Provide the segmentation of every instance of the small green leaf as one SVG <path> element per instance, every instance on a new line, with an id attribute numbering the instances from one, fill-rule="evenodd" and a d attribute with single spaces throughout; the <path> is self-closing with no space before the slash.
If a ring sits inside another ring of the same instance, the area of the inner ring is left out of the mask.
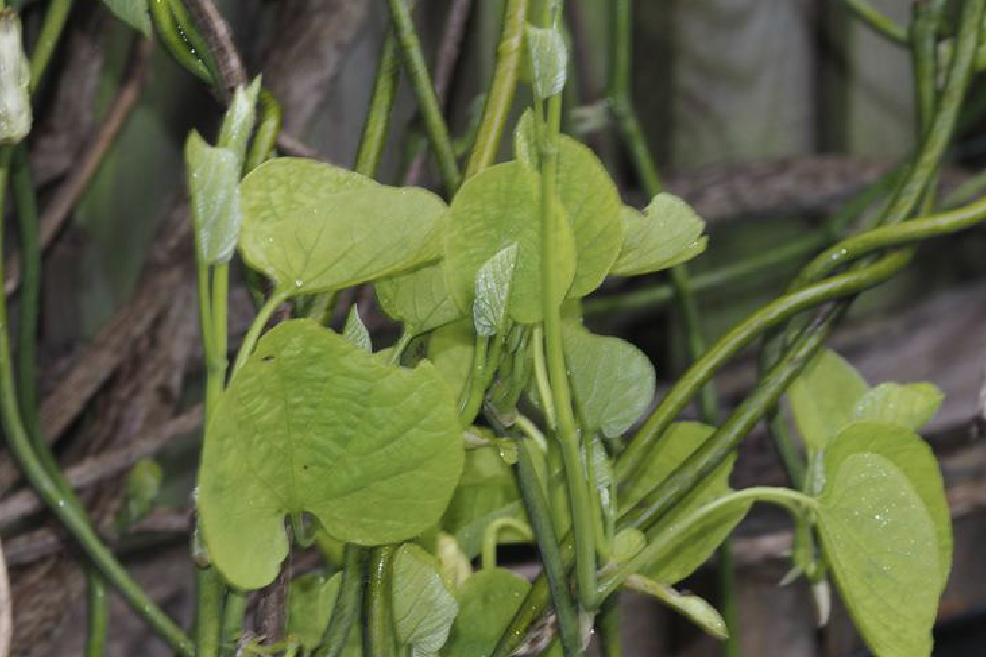
<path id="1" fill-rule="evenodd" d="M 462 550 L 454 536 L 444 532 L 439 532 L 437 542 L 436 554 L 439 562 L 442 576 L 448 587 L 452 590 L 459 590 L 472 574 L 472 567 L 469 559 Z"/>
<path id="2" fill-rule="evenodd" d="M 460 611 L 453 625 L 448 641 L 440 653 L 444 657 L 480 657 L 491 654 L 530 589 L 530 584 L 523 578 L 507 570 L 497 568 L 478 572 L 467 580 L 458 595 Z"/>
<path id="3" fill-rule="evenodd" d="M 194 223 L 198 248 L 205 263 L 212 264 L 228 262 L 234 253 L 241 228 L 242 216 L 239 182 L 240 176 L 240 163 L 232 149 L 209 146 L 196 131 L 192 131 L 186 144 L 186 155 L 191 212 Z"/>
<path id="4" fill-rule="evenodd" d="M 707 237 L 702 234 L 705 226 L 703 220 L 682 199 L 667 193 L 659 193 L 642 213 L 632 208 L 624 208 L 622 213 L 623 229 L 623 243 L 619 256 L 609 273 L 621 276 L 635 276 L 669 268 L 691 259 L 703 252 L 707 245 Z"/>
<path id="5" fill-rule="evenodd" d="M 883 383 L 866 392 L 855 406 L 854 420 L 882 422 L 902 425 L 916 431 L 929 422 L 937 411 L 944 396 L 937 387 L 929 383 L 898 384 L 894 383 Z"/>
<path id="6" fill-rule="evenodd" d="M 249 86 L 241 85 L 237 86 L 221 127 L 218 143 L 234 152 L 241 167 L 244 160 L 248 143 L 254 127 L 257 101 L 260 89 L 260 75 Z"/>
<path id="7" fill-rule="evenodd" d="M 525 35 L 531 66 L 533 92 L 537 97 L 543 100 L 561 92 L 566 82 L 567 74 L 568 52 L 565 41 L 559 30 L 552 28 L 540 28 L 527 25 Z"/>
<path id="8" fill-rule="evenodd" d="M 707 633 L 716 638 L 724 640 L 729 638 L 728 630 L 725 621 L 716 609 L 704 599 L 695 595 L 681 593 L 670 587 L 639 575 L 631 575 L 627 582 L 627 586 L 632 589 L 652 596 L 667 606 L 693 621 L 697 625 Z"/>
<path id="9" fill-rule="evenodd" d="M 337 573 L 328 579 L 321 573 L 310 573 L 294 578 L 290 583 L 288 591 L 288 605 L 286 627 L 287 633 L 298 641 L 302 650 L 306 652 L 316 647 L 320 642 L 331 617 L 331 613 L 337 597 L 341 580 L 341 573 Z"/>
<path id="10" fill-rule="evenodd" d="M 808 365 L 790 387 L 788 395 L 796 425 L 809 449 L 821 450 L 837 435 L 839 431 L 853 420 L 857 405 L 868 389 L 866 382 L 852 366 L 834 351 L 824 350 Z"/>
<path id="11" fill-rule="evenodd" d="M 581 298 L 599 287 L 619 255 L 624 241 L 623 206 L 619 192 L 602 163 L 591 149 L 566 135 L 560 135 L 556 142 L 558 150 L 556 188 L 558 198 L 566 212 L 573 231 L 577 252 L 576 271 L 568 295 L 569 299 Z M 515 151 L 518 160 L 535 170 L 539 167 L 533 125 L 533 114 L 528 110 L 519 121 L 515 134 Z"/>
<path id="12" fill-rule="evenodd" d="M 517 248 L 516 242 L 503 249 L 489 259 L 480 269 L 476 277 L 473 307 L 473 322 L 476 333 L 481 336 L 492 336 L 502 332 L 505 328 L 507 304 L 516 262 Z"/>
<path id="13" fill-rule="evenodd" d="M 468 381 L 472 367 L 475 350 L 475 336 L 471 321 L 464 319 L 437 328 L 429 337 L 427 351 L 428 360 L 432 362 L 452 392 L 455 398 L 459 399 Z"/>
<path id="14" fill-rule="evenodd" d="M 392 318 L 404 323 L 407 331 L 412 335 L 419 335 L 445 325 L 460 318 L 462 314 L 450 297 L 446 287 L 444 269 L 441 262 L 425 264 L 409 271 L 379 279 L 374 284 L 378 300 L 382 309 Z"/>
<path id="15" fill-rule="evenodd" d="M 600 431 L 607 437 L 618 437 L 638 420 L 653 400 L 655 392 L 655 372 L 648 358 L 638 349 L 622 339 L 595 335 L 572 322 L 564 322 L 563 327 L 563 346 L 572 384 L 573 396 L 585 426 L 590 431 Z"/>
<path id="16" fill-rule="evenodd" d="M 32 112 L 29 88 L 30 82 L 30 64 L 23 47 L 21 22 L 17 13 L 11 10 L 0 11 L 0 145 L 20 143 L 29 133 L 32 123 Z"/>
<path id="17" fill-rule="evenodd" d="M 151 32 L 152 28 L 148 4 L 148 0 L 103 0 L 106 7 L 119 19 L 148 38 L 152 36 Z"/>
<path id="18" fill-rule="evenodd" d="M 748 512 L 749 502 L 740 501 L 732 504 L 726 504 L 704 517 L 657 555 L 647 572 L 648 576 L 670 586 L 686 577 L 702 565 Z M 653 453 L 640 473 L 623 493 L 620 508 L 630 508 L 663 481 L 711 435 L 713 428 L 699 423 L 684 422 L 673 424 L 658 442 Z M 694 511 L 731 493 L 728 481 L 735 458 L 730 458 L 699 484 L 661 522 L 662 531 L 675 531 L 678 524 Z"/>
<path id="19" fill-rule="evenodd" d="M 621 563 L 628 561 L 638 554 L 646 545 L 646 537 L 640 530 L 629 528 L 618 532 L 614 538 L 610 559 L 612 562 Z"/>
<path id="20" fill-rule="evenodd" d="M 367 352 L 372 352 L 372 342 L 368 331 L 363 323 L 359 313 L 357 304 L 353 304 L 350 309 L 343 331 L 343 336 L 354 345 Z"/>
<path id="21" fill-rule="evenodd" d="M 865 641 L 877 657 L 929 657 L 932 646 L 931 630 L 937 611 L 941 577 L 934 525 L 927 509 L 905 474 L 889 459 L 874 453 L 854 453 L 836 458 L 826 454 L 826 485 L 817 514 L 822 545 L 844 602 Z"/>
<path id="22" fill-rule="evenodd" d="M 125 528 L 141 519 L 151 511 L 161 489 L 163 474 L 161 466 L 151 458 L 142 458 L 135 463 L 126 476 L 123 504 L 117 516 L 119 524 Z"/>
<path id="23" fill-rule="evenodd" d="M 869 453 L 881 456 L 889 460 L 905 475 L 929 514 L 934 524 L 941 577 L 941 589 L 945 586 L 951 566 L 953 541 L 952 536 L 951 516 L 937 459 L 930 447 L 921 437 L 904 425 L 862 421 L 850 424 L 840 432 L 828 447 L 824 455 L 825 478 L 829 477 L 835 466 L 852 454 Z"/>
<path id="24" fill-rule="evenodd" d="M 257 348 L 223 394 L 208 425 L 199 478 L 198 511 L 213 562 L 232 584 L 245 589 L 259 588 L 273 580 L 288 549 L 283 516 L 292 513 L 311 512 L 332 537 L 366 546 L 409 539 L 437 522 L 446 507 L 461 472 L 463 452 L 456 406 L 439 374 L 427 362 L 412 370 L 388 365 L 311 320 L 292 320 L 278 325 L 260 339 Z"/>
<path id="25" fill-rule="evenodd" d="M 328 165 L 294 158 L 280 158 L 262 164 L 243 180 L 241 187 L 244 214 L 241 249 L 246 262 L 273 279 L 280 290 L 297 294 L 339 289 L 406 270 L 437 258 L 440 253 L 440 235 L 447 208 L 440 198 L 423 189 L 385 187 L 357 174 Z"/>
<path id="26" fill-rule="evenodd" d="M 416 545 L 404 544 L 398 550 L 394 558 L 393 569 L 393 610 L 396 634 L 400 643 L 411 646 L 413 657 L 421 657 L 438 653 L 447 640 L 453 622 L 458 612 L 458 605 L 453 595 L 448 591 L 433 557 Z"/>
<path id="27" fill-rule="evenodd" d="M 513 244 L 517 244 L 517 254 L 508 306 L 509 317 L 520 323 L 534 323 L 541 320 L 543 311 L 541 295 L 541 228 L 538 174 L 518 162 L 509 162 L 489 168 L 467 180 L 453 200 L 445 247 L 446 282 L 453 299 L 463 312 L 471 311 L 477 272 L 492 256 Z M 552 238 L 554 246 L 556 274 L 559 284 L 554 303 L 561 304 L 573 279 L 576 255 L 571 227 L 563 209 L 555 203 L 556 212 Z"/>

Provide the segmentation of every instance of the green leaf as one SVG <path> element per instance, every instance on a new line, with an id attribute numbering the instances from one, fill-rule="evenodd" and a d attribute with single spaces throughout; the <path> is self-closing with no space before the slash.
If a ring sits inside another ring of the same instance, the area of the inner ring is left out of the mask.
<path id="1" fill-rule="evenodd" d="M 491 654 L 530 589 L 530 584 L 523 578 L 507 570 L 497 568 L 478 572 L 467 580 L 458 595 L 460 611 L 453 625 L 448 641 L 440 653 L 444 657 L 479 657 Z"/>
<path id="2" fill-rule="evenodd" d="M 844 602 L 863 638 L 877 657 L 929 657 L 932 646 L 931 631 L 937 611 L 941 576 L 934 526 L 930 515 L 905 473 L 884 456 L 872 453 L 855 453 L 839 458 L 826 455 L 826 485 L 817 514 L 819 530 L 824 550 Z"/>
<path id="3" fill-rule="evenodd" d="M 627 582 L 628 587 L 639 592 L 648 594 L 691 620 L 707 633 L 716 638 L 724 640 L 729 638 L 729 634 L 725 621 L 716 609 L 704 599 L 695 595 L 681 593 L 670 587 L 639 575 L 631 575 Z"/>
<path id="4" fill-rule="evenodd" d="M 218 143 L 234 152 L 240 165 L 244 162 L 248 143 L 254 127 L 257 101 L 260 89 L 260 76 L 257 76 L 250 85 L 241 85 L 237 86 L 221 127 Z"/>
<path id="5" fill-rule="evenodd" d="M 854 420 L 860 420 L 898 424 L 916 431 L 929 422 L 937 411 L 944 396 L 937 387 L 929 383 L 898 384 L 894 383 L 883 383 L 866 392 L 855 406 Z"/>
<path id="6" fill-rule="evenodd" d="M 292 579 L 288 591 L 288 604 L 286 626 L 287 633 L 297 640 L 302 649 L 305 653 L 318 645 L 328 624 L 341 581 L 341 573 L 337 573 L 328 579 L 322 573 L 309 573 Z"/>
<path id="7" fill-rule="evenodd" d="M 593 432 L 598 430 L 610 438 L 620 436 L 641 417 L 654 398 L 656 376 L 651 362 L 639 349 L 622 339 L 595 335 L 573 322 L 564 322 L 562 336 L 566 362 L 569 370 L 574 399 L 586 429 Z"/>
<path id="8" fill-rule="evenodd" d="M 241 248 L 244 258 L 250 265 L 271 277 L 280 290 L 297 294 L 339 289 L 412 268 L 439 257 L 442 224 L 447 208 L 440 198 L 423 189 L 385 187 L 357 174 L 323 164 L 292 158 L 280 158 L 263 164 L 246 177 L 241 185 L 244 215 Z"/>
<path id="9" fill-rule="evenodd" d="M 889 460 L 905 475 L 934 523 L 942 591 L 946 583 L 951 566 L 953 546 L 951 516 L 937 459 L 930 447 L 921 437 L 908 428 L 899 424 L 891 424 L 865 421 L 849 424 L 830 444 L 824 455 L 825 478 L 829 478 L 837 464 L 854 454 L 863 453 L 875 454 Z"/>
<path id="10" fill-rule="evenodd" d="M 458 605 L 454 597 L 447 589 L 433 557 L 416 545 L 404 544 L 398 550 L 394 558 L 393 571 L 393 610 L 396 633 L 401 644 L 411 646 L 414 657 L 436 654 L 446 642 L 453 622 L 458 612 Z"/>
<path id="11" fill-rule="evenodd" d="M 0 11 L 0 145 L 19 143 L 29 134 L 33 121 L 30 93 L 30 64 L 23 46 L 21 20 L 15 11 Z"/>
<path id="12" fill-rule="evenodd" d="M 427 356 L 441 375 L 456 399 L 459 399 L 468 381 L 473 363 L 476 340 L 471 321 L 464 319 L 443 326 L 435 330 L 429 337 L 427 349 Z"/>
<path id="13" fill-rule="evenodd" d="M 374 284 L 378 300 L 382 309 L 393 319 L 403 322 L 411 335 L 419 335 L 445 325 L 460 318 L 462 314 L 450 297 L 446 287 L 443 263 L 438 262 L 427 264 L 406 272 L 379 279 Z"/>
<path id="14" fill-rule="evenodd" d="M 356 304 L 352 304 L 343 331 L 343 337 L 354 345 L 367 352 L 372 352 L 372 342 L 368 331 L 362 321 Z"/>
<path id="15" fill-rule="evenodd" d="M 412 370 L 391 366 L 310 320 L 294 320 L 280 324 L 261 338 L 255 352 L 223 393 L 207 429 L 199 480 L 198 508 L 205 538 L 215 565 L 232 584 L 245 589 L 260 588 L 273 580 L 288 548 L 283 516 L 290 513 L 311 512 L 333 538 L 362 545 L 375 545 L 409 539 L 437 522 L 450 499 L 462 467 L 463 451 L 455 404 L 436 370 L 427 362 Z"/>
<path id="16" fill-rule="evenodd" d="M 513 473 L 500 457 L 495 446 L 467 450 L 462 474 L 457 487 L 441 521 L 443 530 L 454 535 L 467 557 L 472 558 L 481 552 L 483 533 L 492 521 L 505 517 L 524 520 L 525 516 Z M 500 542 L 523 541 L 524 537 L 509 528 L 504 528 L 499 534 Z"/>
<path id="17" fill-rule="evenodd" d="M 152 28 L 148 4 L 148 0 L 103 0 L 106 7 L 119 19 L 148 38 L 152 37 Z"/>
<path id="18" fill-rule="evenodd" d="M 234 253 L 241 228 L 242 214 L 239 183 L 240 175 L 240 163 L 232 149 L 209 146 L 194 130 L 188 138 L 185 151 L 188 170 L 188 182 L 191 212 L 194 223 L 198 249 L 205 264 L 214 264 L 228 262 Z"/>
<path id="19" fill-rule="evenodd" d="M 598 288 L 620 254 L 624 238 L 623 207 L 620 195 L 605 167 L 592 150 L 568 136 L 560 135 L 556 142 L 558 150 L 556 192 L 572 227 L 577 253 L 576 270 L 568 298 L 573 299 L 583 297 Z M 533 114 L 528 110 L 522 117 L 515 132 L 515 151 L 518 160 L 535 170 L 539 165 L 533 127 Z"/>
<path id="20" fill-rule="evenodd" d="M 790 387 L 788 395 L 796 425 L 809 449 L 821 450 L 836 436 L 839 431 L 853 420 L 857 405 L 868 389 L 866 382 L 852 366 L 834 351 L 824 350 L 808 365 Z"/>
<path id="21" fill-rule="evenodd" d="M 560 93 L 564 87 L 567 76 L 568 53 L 565 41 L 560 31 L 554 28 L 539 28 L 527 24 L 525 35 L 531 66 L 533 93 L 542 100 Z"/>
<path id="22" fill-rule="evenodd" d="M 702 519 L 658 554 L 647 572 L 648 576 L 670 586 L 686 577 L 702 565 L 742 519 L 749 508 L 749 502 L 728 503 Z M 684 422 L 673 424 L 657 443 L 655 450 L 640 473 L 623 493 L 620 509 L 630 508 L 663 481 L 711 435 L 713 428 L 699 423 Z M 662 531 L 675 531 L 681 521 L 696 510 L 731 493 L 728 481 L 735 458 L 730 458 L 697 485 L 661 522 Z"/>
<path id="23" fill-rule="evenodd" d="M 614 539 L 610 557 L 611 562 L 622 563 L 628 561 L 638 554 L 646 545 L 646 536 L 640 531 L 636 529 L 628 528 L 617 533 Z"/>
<path id="24" fill-rule="evenodd" d="M 462 550 L 457 540 L 451 535 L 445 532 L 439 532 L 437 540 L 436 553 L 440 566 L 442 576 L 448 587 L 453 590 L 459 590 L 472 574 L 472 567 L 469 559 Z"/>
<path id="25" fill-rule="evenodd" d="M 619 256 L 609 273 L 621 276 L 633 276 L 667 269 L 695 257 L 705 250 L 708 238 L 703 236 L 704 222 L 682 199 L 667 193 L 661 193 L 656 196 L 642 213 L 632 208 L 625 208 L 622 213 L 623 229 L 623 243 Z"/>
<path id="26" fill-rule="evenodd" d="M 475 298 L 473 304 L 473 322 L 476 333 L 481 336 L 492 336 L 502 332 L 505 328 L 507 303 L 511 287 L 512 278 L 516 262 L 517 244 L 512 244 L 491 257 L 480 269 L 476 276 L 475 289 Z"/>
<path id="27" fill-rule="evenodd" d="M 541 229 L 538 174 L 519 162 L 510 162 L 489 168 L 467 180 L 453 200 L 445 247 L 446 282 L 456 305 L 466 313 L 471 309 L 477 272 L 492 256 L 513 244 L 517 244 L 517 255 L 508 305 L 509 316 L 519 323 L 535 323 L 542 319 L 541 278 Z M 559 283 L 553 303 L 561 304 L 573 279 L 575 267 L 575 250 L 571 227 L 562 209 L 556 204 L 553 238 L 556 276 Z"/>

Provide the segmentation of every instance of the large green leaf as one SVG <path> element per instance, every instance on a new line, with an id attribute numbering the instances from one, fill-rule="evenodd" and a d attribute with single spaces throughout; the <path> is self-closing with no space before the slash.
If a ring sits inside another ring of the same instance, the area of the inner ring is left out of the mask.
<path id="1" fill-rule="evenodd" d="M 656 376 L 651 362 L 639 349 L 622 339 L 595 335 L 573 322 L 564 322 L 563 327 L 563 345 L 574 397 L 585 426 L 589 431 L 599 431 L 611 438 L 621 435 L 640 418 L 654 398 Z"/>
<path id="2" fill-rule="evenodd" d="M 432 362 L 458 400 L 468 381 L 474 358 L 476 340 L 471 320 L 465 319 L 439 327 L 428 338 L 427 357 Z"/>
<path id="3" fill-rule="evenodd" d="M 836 436 L 839 431 L 854 419 L 857 405 L 868 389 L 867 383 L 851 365 L 835 352 L 827 349 L 818 354 L 795 380 L 787 392 L 795 422 L 805 442 L 811 450 L 821 450 Z"/>
<path id="4" fill-rule="evenodd" d="M 321 641 L 329 621 L 339 590 L 342 574 L 338 573 L 328 578 L 319 573 L 309 573 L 293 579 L 289 587 L 286 629 L 288 634 L 298 641 L 304 654 L 310 654 Z M 361 631 L 358 623 L 354 623 L 350 630 L 342 657 L 361 657 Z"/>
<path id="5" fill-rule="evenodd" d="M 281 158 L 261 165 L 243 180 L 241 188 L 244 217 L 241 242 L 243 256 L 251 266 L 266 273 L 283 292 L 308 293 L 338 289 L 409 269 L 439 256 L 442 225 L 447 208 L 440 198 L 423 189 L 385 187 L 357 174 L 323 164 L 294 158 Z"/>
<path id="6" fill-rule="evenodd" d="M 400 643 L 411 646 L 413 657 L 420 657 L 437 654 L 447 640 L 452 624 L 458 612 L 458 605 L 452 593 L 447 589 L 436 561 L 433 557 L 416 545 L 404 544 L 398 550 L 393 561 L 393 609 L 395 629 Z"/>
<path id="7" fill-rule="evenodd" d="M 876 454 L 891 461 L 907 478 L 932 519 L 935 529 L 939 569 L 941 576 L 941 589 L 945 586 L 951 566 L 953 540 L 952 535 L 951 517 L 937 460 L 929 445 L 917 434 L 902 425 L 867 421 L 852 423 L 842 430 L 828 447 L 825 454 L 826 478 L 831 476 L 833 467 L 853 454 L 864 453 Z"/>
<path id="8" fill-rule="evenodd" d="M 702 565 L 748 512 L 749 502 L 740 501 L 734 504 L 727 504 L 710 514 L 678 536 L 656 555 L 645 575 L 670 586 L 686 577 Z M 665 479 L 698 448 L 712 434 L 712 427 L 696 423 L 674 423 L 658 442 L 652 455 L 628 489 L 623 492 L 620 509 L 629 508 Z M 698 509 L 731 493 L 728 481 L 735 458 L 730 458 L 699 484 L 663 519 L 660 526 L 662 532 L 678 532 L 681 521 Z"/>
<path id="9" fill-rule="evenodd" d="M 236 247 L 242 220 L 241 200 L 239 185 L 241 163 L 232 149 L 209 146 L 196 131 L 192 131 L 186 143 L 185 153 L 188 171 L 189 204 L 193 220 L 198 251 L 206 264 L 226 263 L 231 259 Z"/>
<path id="10" fill-rule="evenodd" d="M 152 28 L 148 4 L 148 0 L 103 0 L 107 8 L 119 19 L 141 33 L 146 37 L 150 37 Z"/>
<path id="11" fill-rule="evenodd" d="M 662 193 L 656 196 L 642 213 L 632 208 L 625 208 L 622 213 L 623 229 L 623 242 L 619 255 L 610 272 L 614 275 L 633 276 L 666 269 L 691 259 L 704 251 L 707 244 L 707 237 L 703 236 L 704 222 L 684 201 L 670 194 Z"/>
<path id="12" fill-rule="evenodd" d="M 334 538 L 367 546 L 411 538 L 438 521 L 451 496 L 461 470 L 463 457 L 455 403 L 435 369 L 427 362 L 412 370 L 391 366 L 310 320 L 293 320 L 275 327 L 260 340 L 256 350 L 224 393 L 208 426 L 199 481 L 198 509 L 212 560 L 231 583 L 246 589 L 258 588 L 272 581 L 288 548 L 283 519 L 287 513 L 311 512 Z"/>
<path id="13" fill-rule="evenodd" d="M 450 297 L 445 284 L 445 273 L 442 263 L 438 262 L 424 265 L 410 271 L 397 274 L 377 280 L 374 284 L 378 300 L 382 309 L 392 318 L 403 322 L 407 331 L 414 335 L 419 335 L 449 323 L 461 317 L 463 313 L 459 310 Z"/>
<path id="14" fill-rule="evenodd" d="M 603 164 L 590 148 L 567 136 L 561 135 L 556 142 L 558 150 L 556 192 L 572 227 L 577 252 L 576 271 L 567 296 L 572 299 L 583 297 L 598 288 L 620 254 L 624 239 L 623 207 L 619 193 Z M 515 152 L 518 159 L 534 169 L 538 167 L 537 149 L 534 141 L 533 114 L 529 111 L 522 116 L 515 133 Z"/>
<path id="15" fill-rule="evenodd" d="M 541 278 L 541 229 L 538 175 L 520 162 L 511 162 L 491 167 L 467 180 L 454 199 L 451 208 L 451 220 L 446 233 L 445 253 L 446 281 L 453 299 L 463 312 L 471 312 L 474 294 L 476 276 L 482 266 L 500 251 L 516 243 L 517 253 L 508 306 L 510 318 L 522 323 L 535 323 L 542 319 Z M 561 305 L 573 279 L 575 267 L 575 250 L 571 227 L 563 210 L 557 204 L 552 238 L 556 279 L 559 284 L 552 302 Z"/>
<path id="16" fill-rule="evenodd" d="M 941 576 L 934 524 L 920 497 L 904 472 L 889 459 L 875 453 L 857 453 L 836 457 L 829 452 L 826 457 L 826 485 L 820 500 L 818 525 L 824 550 L 844 602 L 866 642 L 877 657 L 929 657 L 932 645 L 931 631 L 937 610 Z"/>
<path id="17" fill-rule="evenodd" d="M 931 383 L 915 383 L 909 384 L 883 383 L 866 392 L 855 405 L 854 420 L 860 420 L 898 424 L 916 431 L 929 422 L 937 411 L 943 398 L 941 391 Z"/>
<path id="18" fill-rule="evenodd" d="M 440 653 L 444 657 L 482 657 L 491 654 L 498 641 L 522 603 L 531 585 L 520 576 L 503 569 L 491 569 L 476 573 L 467 580 L 458 595 L 460 611 L 452 628 L 448 641 Z"/>

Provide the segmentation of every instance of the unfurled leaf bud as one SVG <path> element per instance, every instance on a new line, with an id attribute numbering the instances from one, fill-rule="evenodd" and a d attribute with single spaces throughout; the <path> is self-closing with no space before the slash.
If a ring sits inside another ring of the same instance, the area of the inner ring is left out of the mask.
<path id="1" fill-rule="evenodd" d="M 23 48 L 21 34 L 21 24 L 17 14 L 10 10 L 0 12 L 0 144 L 12 144 L 20 142 L 30 131 L 32 119 L 29 92 L 30 71 L 28 61 Z"/>

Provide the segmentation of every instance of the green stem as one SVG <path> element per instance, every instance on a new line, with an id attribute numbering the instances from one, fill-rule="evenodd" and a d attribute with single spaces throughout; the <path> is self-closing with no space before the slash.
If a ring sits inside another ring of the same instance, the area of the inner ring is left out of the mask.
<path id="1" fill-rule="evenodd" d="M 73 0 L 52 0 L 49 6 L 39 33 L 37 41 L 31 56 L 29 91 L 33 98 L 38 89 L 63 32 L 73 5 Z"/>
<path id="2" fill-rule="evenodd" d="M 181 66 L 210 85 L 214 83 L 213 75 L 205 62 L 194 50 L 188 41 L 187 35 L 178 24 L 172 12 L 170 0 L 149 0 L 148 5 L 152 21 L 161 40 L 168 51 Z"/>
<path id="3" fill-rule="evenodd" d="M 275 290 L 260 309 L 243 340 L 241 344 L 231 372 L 232 378 L 246 362 L 252 352 L 263 329 L 278 306 L 290 297 L 286 292 Z"/>
<path id="4" fill-rule="evenodd" d="M 87 591 L 87 630 L 84 657 L 104 657 L 106 650 L 108 622 L 109 615 L 107 593 L 104 580 L 94 570 L 88 569 L 86 573 Z"/>
<path id="5" fill-rule="evenodd" d="M 463 397 L 460 402 L 460 410 L 459 417 L 461 426 L 466 427 L 472 424 L 480 409 L 486 391 L 487 381 L 490 376 L 488 369 L 497 367 L 495 363 L 488 353 L 491 341 L 488 336 L 477 336 L 473 356 L 472 368 Z M 502 339 L 496 336 L 492 342 L 498 358 L 499 352 L 497 345 L 502 345 Z"/>
<path id="6" fill-rule="evenodd" d="M 282 121 L 282 111 L 279 103 L 268 90 L 261 88 L 258 96 L 259 114 L 256 130 L 244 166 L 244 172 L 249 173 L 272 156 Z"/>
<path id="7" fill-rule="evenodd" d="M 508 0 L 504 9 L 503 25 L 498 48 L 496 65 L 489 91 L 486 98 L 482 117 L 466 170 L 466 178 L 473 176 L 492 164 L 498 151 L 502 134 L 512 105 L 522 58 L 522 47 L 529 0 Z"/>
<path id="8" fill-rule="evenodd" d="M 195 636 L 196 646 L 195 653 L 196 657 L 214 657 L 219 656 L 221 632 L 222 610 L 225 587 L 223 580 L 214 567 L 196 567 L 196 615 Z"/>
<path id="9" fill-rule="evenodd" d="M 375 657 L 398 657 L 399 653 L 395 632 L 391 599 L 392 559 L 395 548 L 391 544 L 374 549 L 370 561 L 369 582 L 367 586 L 366 607 L 364 614 L 363 639 L 363 653 Z"/>
<path id="10" fill-rule="evenodd" d="M 47 445 L 39 446 L 43 441 L 37 406 L 36 355 L 37 325 L 39 306 L 41 267 L 41 257 L 36 200 L 25 146 L 21 144 L 13 148 L 10 179 L 11 189 L 15 203 L 19 229 L 22 273 L 21 280 L 18 320 L 17 358 L 18 390 L 21 411 L 27 431 L 35 443 L 37 454 L 48 452 Z"/>
<path id="11" fill-rule="evenodd" d="M 367 176 L 375 177 L 382 155 L 389 126 L 390 118 L 399 79 L 397 40 L 392 28 L 387 31 L 380 55 L 380 59 L 377 67 L 369 109 L 363 126 L 356 158 L 355 171 Z"/>
<path id="12" fill-rule="evenodd" d="M 908 36 L 905 30 L 896 25 L 893 21 L 878 10 L 867 0 L 842 0 L 844 5 L 875 32 L 892 42 L 901 45 L 908 45 Z"/>
<path id="13" fill-rule="evenodd" d="M 224 605 L 221 632 L 221 643 L 220 650 L 223 657 L 232 657 L 236 651 L 243 627 L 243 622 L 247 608 L 248 596 L 242 591 L 230 588 L 227 592 Z"/>
<path id="14" fill-rule="evenodd" d="M 339 590 L 330 618 L 329 624 L 318 647 L 314 653 L 314 657 L 341 657 L 344 653 L 350 632 L 354 626 L 358 627 L 363 585 L 363 563 L 364 549 L 354 544 L 347 544 L 344 551 L 342 578 Z"/>
<path id="15" fill-rule="evenodd" d="M 527 524 L 513 518 L 505 517 L 492 521 L 485 529 L 483 535 L 483 543 L 481 553 L 481 569 L 486 570 L 495 569 L 497 565 L 496 556 L 499 532 L 505 528 L 513 529 L 520 534 L 527 540 L 535 540 L 531 529 Z"/>
<path id="16" fill-rule="evenodd" d="M 603 657 L 623 657 L 622 641 L 620 635 L 620 595 L 617 593 L 604 599 L 601 606 L 599 615 L 596 621 L 596 626 L 599 632 L 600 640 L 600 646 Z"/>
<path id="17" fill-rule="evenodd" d="M 407 70 L 418 101 L 425 125 L 445 187 L 450 195 L 458 189 L 461 179 L 448 131 L 423 55 L 406 0 L 387 0 L 393 25 L 401 48 L 404 65 Z"/>

